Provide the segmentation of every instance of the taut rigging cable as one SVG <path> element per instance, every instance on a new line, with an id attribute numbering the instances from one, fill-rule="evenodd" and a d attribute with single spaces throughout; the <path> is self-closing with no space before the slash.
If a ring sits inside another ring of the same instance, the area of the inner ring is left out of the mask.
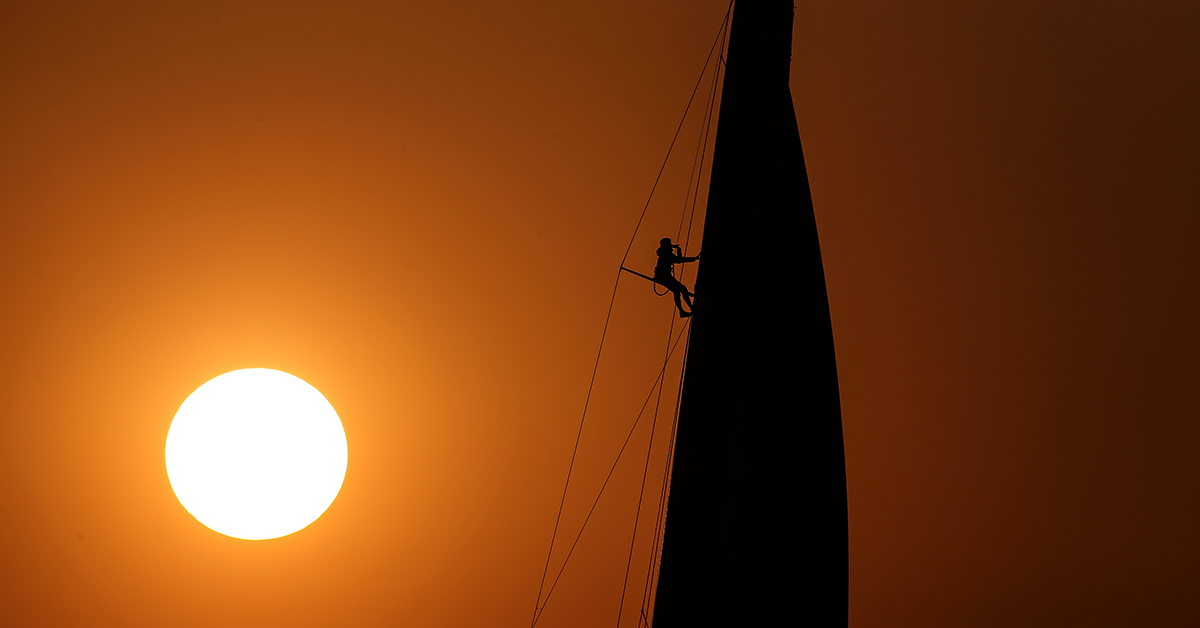
<path id="1" fill-rule="evenodd" d="M 566 498 L 569 488 L 575 462 L 578 454 L 582 433 L 595 384 L 600 360 L 603 350 L 617 294 L 624 265 L 631 251 L 656 190 L 661 180 L 662 176 L 687 117 L 697 92 L 703 80 L 713 56 L 713 52 L 718 50 L 718 43 L 723 47 L 733 3 L 731 0 L 723 20 L 706 59 L 696 83 L 690 96 L 686 107 L 668 148 L 662 164 L 653 184 L 649 195 L 636 224 L 632 235 L 620 263 L 616 276 L 606 315 L 605 322 L 603 326 L 593 370 L 591 375 L 579 426 L 568 469 L 563 491 L 558 510 L 540 583 L 531 624 L 531 628 L 536 625 L 558 581 L 566 567 L 567 562 L 574 550 L 591 516 L 608 482 L 608 477 L 602 486 L 590 511 L 581 528 L 549 590 L 545 590 L 545 585 L 562 516 Z M 704 139 L 701 146 L 706 146 L 708 136 L 707 129 L 712 120 L 711 109 L 715 97 L 716 79 L 719 74 L 721 65 L 723 61 L 722 54 L 718 51 L 718 62 L 717 69 L 714 74 L 712 91 L 710 95 L 709 111 L 706 111 Z M 679 341 L 691 325 L 686 325 L 668 352 L 663 366 L 650 394 L 653 395 L 654 389 L 658 388 L 661 397 L 661 381 L 665 376 L 666 367 Z M 610 477 L 625 448 L 623 444 L 609 473 Z M 660 519 L 665 502 L 660 498 Z M 625 441 L 626 446 L 633 432 L 632 427 Z M 634 429 L 640 419 L 642 413 L 640 412 L 634 423 Z M 694 218 L 695 197 L 693 197 L 692 212 Z M 688 239 L 690 242 L 691 221 L 689 221 L 689 228 Z M 671 442 L 674 442 L 674 425 L 672 429 Z M 649 400 L 649 395 L 643 405 L 643 412 Z M 699 188 L 699 181 L 697 178 L 696 183 L 697 195 Z M 692 180 L 689 180 L 688 188 L 691 189 Z M 657 419 L 657 405 L 656 403 L 655 423 Z M 670 334 L 673 330 L 674 321 L 672 322 Z M 641 497 L 639 493 L 639 514 Z M 692 168 L 695 174 L 695 161 Z M 676 422 L 678 417 L 678 410 L 676 410 Z M 647 457 L 647 466 L 649 461 L 649 451 Z M 622 599 L 624 595 L 624 586 L 623 584 Z M 545 598 L 543 600 L 543 591 L 545 591 Z M 687 199 L 685 196 L 685 211 Z M 681 227 L 683 218 L 681 215 Z M 626 583 L 628 576 L 627 571 L 626 576 Z M 676 403 L 678 407 L 678 398 Z"/>
<path id="2" fill-rule="evenodd" d="M 655 531 L 639 614 L 638 624 L 639 628 L 644 620 L 650 624 L 645 612 L 652 599 L 653 575 L 662 535 L 662 526 L 665 516 L 666 499 L 669 488 L 670 462 L 674 447 L 674 437 L 678 420 L 684 372 L 681 368 L 680 377 L 668 447 L 667 462 L 656 515 Z M 691 203 L 687 234 L 681 254 L 685 256 L 688 250 L 702 180 L 704 159 L 708 144 L 712 118 L 715 113 L 717 90 L 720 80 L 721 64 L 715 69 L 702 127 L 704 131 L 698 145 L 688 185 L 688 191 L 691 196 Z M 624 610 L 624 599 L 637 538 L 637 529 L 653 448 L 653 440 L 663 388 L 660 386 L 648 445 L 632 534 L 616 624 L 619 628 Z M 689 214 L 686 194 L 676 239 L 682 236 L 684 218 Z M 723 58 L 722 52 L 728 32 L 727 28 L 723 33 L 718 55 Z M 667 336 L 669 344 L 675 321 L 673 317 Z M 663 370 L 667 365 L 673 348 L 664 357 Z M 686 266 L 681 266 L 680 275 L 681 283 L 686 271 Z M 686 344 L 682 363 L 686 365 L 687 348 Z M 695 184 L 694 192 L 692 188 L 693 180 Z"/>
<path id="3" fill-rule="evenodd" d="M 650 399 L 654 396 L 655 390 L 661 390 L 661 385 L 665 376 L 666 366 L 665 362 L 657 377 L 623 443 L 581 527 L 564 561 L 543 601 L 539 610 L 533 621 L 534 626 L 546 605 L 565 569 L 568 561 L 579 541 L 587 524 L 595 510 L 621 457 L 631 438 Z M 668 360 L 675 350 L 679 342 L 686 334 L 689 325 L 685 323 L 685 327 L 681 330 L 668 354 Z"/>

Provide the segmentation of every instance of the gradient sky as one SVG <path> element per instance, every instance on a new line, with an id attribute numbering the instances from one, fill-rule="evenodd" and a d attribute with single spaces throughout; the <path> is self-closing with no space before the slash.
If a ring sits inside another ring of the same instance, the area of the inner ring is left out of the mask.
<path id="1" fill-rule="evenodd" d="M 616 268 L 726 7 L 723 1 L 665 2 L 3 3 L 0 23 L 0 624 L 36 626 L 527 626 Z M 791 79 L 822 240 L 838 355 L 849 476 L 851 626 L 1194 626 L 1200 619 L 1200 462 L 1200 253 L 1200 153 L 1200 6 L 1193 2 L 1008 2 L 972 7 L 949 1 L 799 3 Z M 351 453 L 345 486 L 330 510 L 307 530 L 279 540 L 247 543 L 208 531 L 177 504 L 164 472 L 163 441 L 177 406 L 205 380 L 244 366 L 283 369 L 318 387 L 343 417 Z M 633 280 L 623 280 L 564 525 L 575 530 L 659 367 L 673 306 Z M 592 627 L 614 624 L 642 461 L 623 461 L 540 626 Z M 648 270 L 657 238 L 675 234 L 698 123 L 689 123 L 629 260 Z M 761 295 L 768 324 L 789 324 L 779 295 Z"/>

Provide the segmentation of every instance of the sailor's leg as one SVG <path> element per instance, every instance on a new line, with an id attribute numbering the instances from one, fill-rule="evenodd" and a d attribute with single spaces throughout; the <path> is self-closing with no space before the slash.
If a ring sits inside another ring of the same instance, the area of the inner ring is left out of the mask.
<path id="1" fill-rule="evenodd" d="M 692 302 L 690 298 L 691 294 L 684 285 L 673 277 L 668 277 L 656 276 L 654 279 L 655 283 L 661 285 L 671 291 L 673 294 L 674 301 L 681 317 L 691 316 L 690 312 L 684 309 L 683 302 L 685 299 L 690 307 Z"/>
<path id="2" fill-rule="evenodd" d="M 682 292 L 677 290 L 678 291 L 674 291 L 675 302 L 677 307 L 680 319 L 681 318 L 691 317 L 692 312 L 684 309 L 680 299 L 682 294 L 683 299 L 687 299 L 686 291 Z M 689 309 L 691 309 L 691 301 L 688 299 Z"/>

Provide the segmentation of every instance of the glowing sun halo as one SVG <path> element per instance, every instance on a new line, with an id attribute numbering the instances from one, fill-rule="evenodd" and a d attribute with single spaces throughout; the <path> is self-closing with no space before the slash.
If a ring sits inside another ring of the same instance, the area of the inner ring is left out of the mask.
<path id="1" fill-rule="evenodd" d="M 319 391 L 299 378 L 277 370 L 256 368 L 231 371 L 204 383 L 185 400 L 174 417 L 167 436 L 165 452 L 167 474 L 175 494 L 186 510 L 204 525 L 220 533 L 241 539 L 260 540 L 285 536 L 308 526 L 325 512 L 341 489 L 347 465 L 347 444 L 342 424 L 333 407 Z"/>

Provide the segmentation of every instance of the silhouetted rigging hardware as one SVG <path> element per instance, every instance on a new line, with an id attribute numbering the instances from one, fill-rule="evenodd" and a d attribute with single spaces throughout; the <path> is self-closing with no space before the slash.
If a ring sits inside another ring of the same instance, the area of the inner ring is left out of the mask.
<path id="1" fill-rule="evenodd" d="M 647 280 L 656 286 L 663 285 L 653 277 L 641 273 L 625 267 L 621 265 L 620 270 L 627 272 Z M 671 293 L 669 289 L 667 292 L 659 293 L 657 292 L 657 288 L 654 288 L 655 294 L 661 297 Z"/>
<path id="2" fill-rule="evenodd" d="M 542 570 L 541 581 L 538 587 L 538 596 L 534 605 L 533 619 L 529 625 L 534 627 L 545 608 L 546 600 L 550 599 L 550 593 L 546 592 L 546 599 L 541 599 L 546 585 L 546 577 L 550 571 L 550 563 L 554 553 L 554 544 L 558 537 L 558 530 L 563 518 L 563 509 L 571 482 L 571 477 L 574 472 L 576 458 L 580 449 L 580 442 L 583 435 L 583 426 L 586 422 L 592 396 L 595 386 L 596 372 L 599 371 L 601 355 L 604 351 L 605 342 L 608 332 L 608 325 L 611 321 L 613 306 L 617 299 L 617 290 L 620 285 L 620 269 L 613 281 L 612 294 L 608 302 L 608 308 L 605 318 L 604 328 L 601 329 L 599 346 L 596 350 L 596 358 L 592 368 L 592 377 L 589 378 L 587 394 L 583 402 L 583 411 L 575 438 L 575 444 L 571 451 L 571 459 L 566 471 L 566 479 L 563 486 L 563 495 L 558 504 L 558 513 L 554 519 L 554 526 L 550 539 L 550 546 L 546 553 L 546 563 Z M 671 159 L 671 154 L 682 130 L 692 104 L 708 71 L 708 67 L 713 58 L 713 53 L 718 52 L 718 42 L 723 47 L 733 5 L 731 0 L 721 24 L 705 59 L 704 64 L 688 99 L 688 106 L 684 107 L 683 115 L 671 139 L 671 144 L 667 146 L 667 150 L 658 173 L 654 180 L 654 185 L 650 186 L 650 193 L 634 228 L 634 233 L 630 234 L 629 245 L 625 247 L 625 252 L 620 261 L 619 267 L 624 268 L 625 262 L 637 239 L 637 234 L 640 230 L 648 209 L 661 180 L 667 165 L 667 161 Z M 716 64 L 716 70 L 713 77 L 713 94 L 715 94 L 715 83 L 720 71 L 721 64 Z M 558 576 L 562 576 L 562 570 L 566 568 L 565 559 L 563 565 L 555 579 L 557 583 Z M 709 108 L 713 107 L 713 99 L 709 97 Z M 712 116 L 708 115 L 705 117 L 708 122 L 712 121 Z M 583 528 L 581 527 L 580 533 L 582 537 Z M 588 521 L 583 521 L 585 527 Z M 571 555 L 568 551 L 568 561 Z M 550 590 L 553 591 L 553 583 Z"/>
<path id="3" fill-rule="evenodd" d="M 620 270 L 624 271 L 645 279 L 653 283 L 656 283 L 653 277 L 649 276 L 633 270 L 627 268 L 621 265 Z"/>
<path id="4" fill-rule="evenodd" d="M 687 322 L 684 327 L 676 337 L 675 336 L 662 366 L 634 421 L 595 498 L 569 550 L 565 559 L 540 606 L 533 619 L 532 626 L 536 624 L 563 574 L 567 564 L 582 536 L 584 530 L 591 519 L 601 498 L 641 419 L 650 400 L 654 396 L 656 389 L 660 394 L 664 383 L 667 365 L 682 339 L 686 337 Z M 687 343 L 684 342 L 685 356 Z"/>
<path id="5" fill-rule="evenodd" d="M 707 302 L 698 333 L 694 322 L 680 332 L 687 335 L 654 540 L 638 622 L 655 623 L 659 628 L 767 624 L 786 617 L 826 626 L 846 625 L 848 576 L 846 474 L 836 367 L 828 300 L 812 202 L 789 83 L 793 7 L 790 0 L 738 0 L 737 26 L 731 28 L 728 53 L 718 55 L 711 99 L 722 67 L 726 69 L 704 228 L 706 249 L 710 254 L 701 281 Z M 651 199 L 647 200 L 617 273 L 532 621 L 536 625 L 570 558 L 573 545 L 544 599 L 542 595 L 622 271 L 664 286 L 665 275 L 657 269 L 654 277 L 624 267 Z M 757 271 L 789 262 L 789 283 L 795 296 L 791 324 L 780 330 L 761 324 L 759 312 L 741 302 L 743 294 L 776 288 L 777 279 Z M 784 232 L 793 244 L 787 250 L 761 245 L 764 228 Z M 617 622 L 619 628 L 637 533 L 636 517 Z M 678 339 L 674 339 L 652 391 L 662 394 L 665 372 Z M 717 47 L 715 40 L 684 117 Z M 638 518 L 648 473 L 644 471 L 638 501 Z M 668 159 L 683 125 L 682 120 L 667 152 Z M 778 577 L 780 564 L 788 565 L 788 578 Z M 656 190 L 666 164 L 665 160 L 649 196 Z M 718 40 L 731 22 L 728 10 Z"/>
<path id="6" fill-rule="evenodd" d="M 727 54 L 720 55 L 716 70 L 726 69 L 704 230 L 710 257 L 704 273 L 706 308 L 699 332 L 689 324 L 651 559 L 638 620 L 664 628 L 768 624 L 787 617 L 825 626 L 847 625 L 848 545 L 846 474 L 836 364 L 826 286 L 812 202 L 789 82 L 793 6 L 789 0 L 740 0 Z M 787 263 L 793 269 L 790 284 L 796 297 L 791 324 L 781 330 L 762 325 L 757 311 L 741 302 L 743 294 L 774 289 L 776 280 L 758 270 Z M 788 248 L 761 246 L 764 227 L 786 233 L 793 244 Z M 660 280 L 625 267 L 629 248 L 616 275 L 626 271 L 659 285 Z M 636 535 L 636 521 L 625 573 L 627 585 Z M 779 564 L 788 565 L 788 577 L 780 578 Z M 625 593 L 624 583 L 617 623 L 619 628 Z"/>
<path id="7" fill-rule="evenodd" d="M 564 570 L 574 548 L 574 543 L 558 573 L 544 599 L 542 595 L 545 585 L 559 527 L 562 519 L 563 509 L 570 484 L 582 434 L 594 388 L 600 360 L 604 346 L 620 281 L 621 269 L 628 270 L 624 268 L 624 264 L 628 257 L 655 193 L 662 178 L 663 173 L 686 120 L 699 87 L 702 84 L 715 50 L 720 58 L 721 55 L 718 46 L 719 42 L 723 48 L 728 26 L 730 14 L 733 4 L 732 0 L 731 1 L 710 50 L 679 124 L 670 143 L 662 165 L 657 175 L 645 205 L 638 219 L 626 250 L 622 258 L 617 272 L 609 305 L 607 310 L 605 322 L 602 331 L 596 358 L 590 380 L 579 427 L 568 470 L 563 492 L 555 522 L 536 602 L 531 626 L 536 624 L 542 613 L 548 600 Z M 707 146 L 707 127 L 712 121 L 712 107 L 714 106 L 717 81 L 723 62 L 717 64 L 713 77 L 713 83 L 705 118 L 705 130 L 699 151 Z M 660 374 L 659 381 L 664 376 L 666 367 L 677 343 L 686 330 L 690 329 L 690 325 L 686 325 L 668 353 Z M 587 520 L 586 518 L 575 541 L 577 543 L 590 516 L 590 511 Z M 662 508 L 666 501 L 660 498 L 659 520 L 661 520 L 663 512 Z M 596 502 L 593 503 L 593 509 L 601 496 L 597 495 Z M 672 427 L 672 442 L 674 438 L 674 427 Z M 656 383 L 661 393 L 661 388 L 656 379 Z M 642 615 L 645 615 L 645 608 L 642 608 Z M 695 202 L 693 197 L 693 216 Z M 619 462 L 621 453 L 617 453 Z M 600 493 L 603 493 L 604 487 L 602 486 Z M 644 593 L 643 598 L 649 599 Z M 700 182 L 697 180 L 697 190 Z M 693 182 L 689 181 L 689 188 Z M 673 324 L 669 334 L 673 331 Z M 692 171 L 695 172 L 695 164 Z M 681 227 L 683 218 L 681 215 Z M 653 278 L 646 277 L 652 281 Z M 623 446 L 621 452 L 625 451 Z M 634 425 L 636 427 L 637 419 Z"/>

